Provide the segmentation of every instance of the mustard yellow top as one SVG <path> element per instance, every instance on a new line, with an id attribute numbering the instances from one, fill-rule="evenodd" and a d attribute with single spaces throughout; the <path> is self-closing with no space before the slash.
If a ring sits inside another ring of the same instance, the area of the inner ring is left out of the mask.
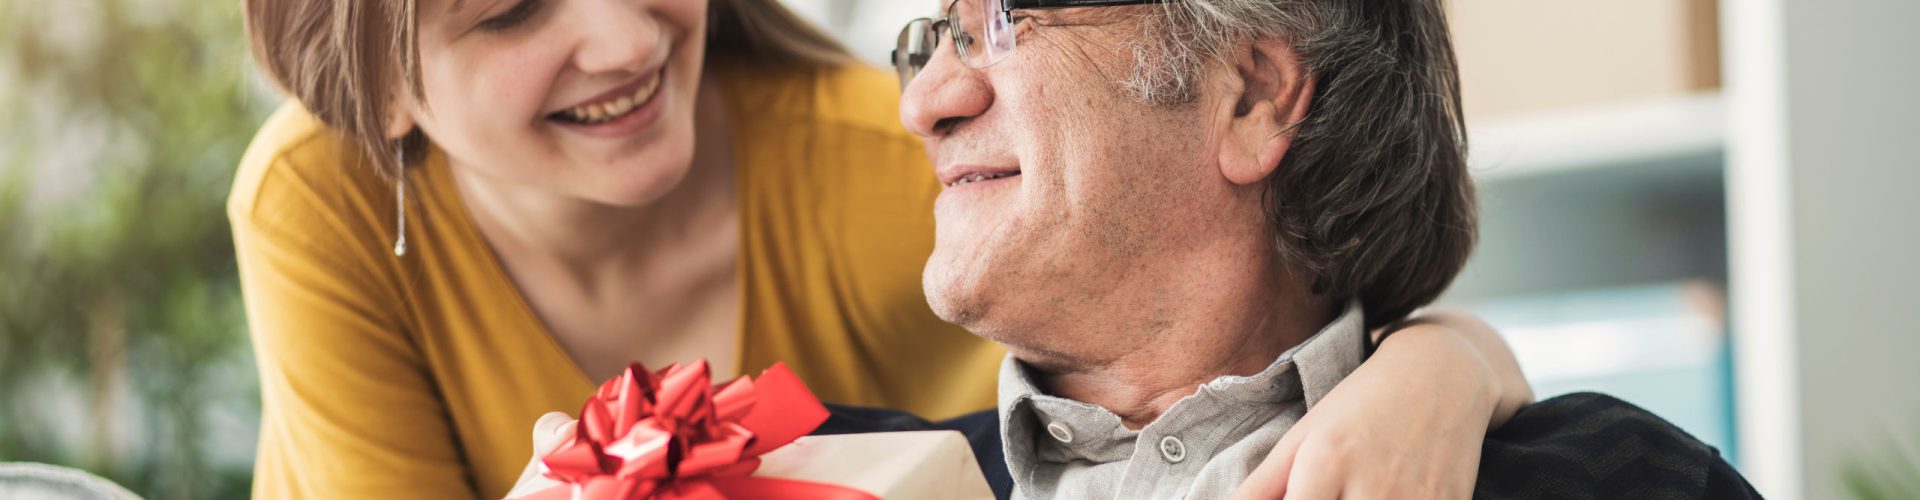
<path id="1" fill-rule="evenodd" d="M 409 171 L 408 255 L 394 257 L 395 205 L 392 187 L 366 166 L 357 151 L 296 104 L 287 104 L 266 121 L 241 163 L 228 205 L 263 393 L 263 411 L 253 493 L 257 498 L 498 498 L 506 493 L 531 455 L 531 424 L 546 411 L 576 413 L 594 387 L 533 314 L 471 222 L 439 150 Z M 934 235 L 931 207 L 939 188 L 917 141 L 897 123 L 898 84 L 890 73 L 868 67 L 811 72 L 715 68 L 727 93 L 736 143 L 741 225 L 741 370 L 754 373 L 783 360 L 825 401 L 906 409 L 933 418 L 993 407 L 996 367 L 1004 351 L 934 317 L 925 302 L 918 279 Z"/>

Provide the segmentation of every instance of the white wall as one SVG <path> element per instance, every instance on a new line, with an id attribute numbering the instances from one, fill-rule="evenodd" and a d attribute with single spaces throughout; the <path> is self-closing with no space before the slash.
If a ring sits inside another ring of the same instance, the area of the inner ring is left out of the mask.
<path id="1" fill-rule="evenodd" d="M 1911 22 L 1920 18 L 1920 3 L 1907 0 L 1726 0 L 1729 125 L 1729 214 L 1743 466 L 1762 492 L 1774 498 L 1838 498 L 1844 494 L 1837 475 L 1844 461 L 1884 449 L 1888 436 L 1911 435 L 1920 419 L 1920 262 L 1920 157 L 1914 150 L 1920 142 L 1920 32 Z"/>
<path id="2" fill-rule="evenodd" d="M 944 4 L 934 0 L 780 0 L 798 13 L 828 29 L 841 39 L 855 54 L 870 63 L 878 65 L 888 64 L 888 58 L 900 30 L 908 20 L 919 17 L 933 17 Z"/>

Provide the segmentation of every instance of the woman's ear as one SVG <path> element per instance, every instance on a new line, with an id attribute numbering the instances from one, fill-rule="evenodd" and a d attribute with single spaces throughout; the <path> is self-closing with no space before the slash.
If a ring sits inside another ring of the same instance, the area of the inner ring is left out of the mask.
<path id="1" fill-rule="evenodd" d="M 413 93 L 405 90 L 403 85 L 393 93 L 394 97 L 386 108 L 386 112 L 383 118 L 384 132 L 385 137 L 390 140 L 398 140 L 403 138 L 415 128 L 417 123 L 413 116 L 413 110 L 420 109 Z"/>
<path id="2" fill-rule="evenodd" d="M 1289 147 L 1299 124 L 1306 118 L 1315 85 L 1312 76 L 1300 63 L 1288 40 L 1275 39 L 1250 42 L 1237 51 L 1233 60 L 1240 91 L 1228 122 L 1219 157 L 1222 174 L 1233 183 L 1245 185 L 1261 182 L 1272 174 Z"/>

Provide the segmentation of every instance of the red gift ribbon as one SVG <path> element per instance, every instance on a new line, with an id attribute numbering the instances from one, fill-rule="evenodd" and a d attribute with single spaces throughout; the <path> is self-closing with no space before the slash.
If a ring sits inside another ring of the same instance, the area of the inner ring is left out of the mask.
<path id="1" fill-rule="evenodd" d="M 583 407 L 573 440 L 542 458 L 546 476 L 565 484 L 523 498 L 552 500 L 557 498 L 694 500 L 734 498 L 801 499 L 875 499 L 874 495 L 842 486 L 796 480 L 754 477 L 750 475 L 761 463 L 758 457 L 811 432 L 827 419 L 828 411 L 784 364 L 776 363 L 755 380 L 743 376 L 719 387 L 710 385 L 710 369 L 704 359 L 687 365 L 674 364 L 654 374 L 638 363 L 631 364 L 623 374 L 605 382 Z"/>

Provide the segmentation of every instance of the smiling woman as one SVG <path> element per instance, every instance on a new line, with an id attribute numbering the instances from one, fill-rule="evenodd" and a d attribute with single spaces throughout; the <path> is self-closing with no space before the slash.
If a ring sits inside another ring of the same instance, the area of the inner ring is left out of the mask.
<path id="1" fill-rule="evenodd" d="M 487 18 L 466 19 L 472 30 L 502 32 L 528 20 L 542 4 L 560 0 L 391 0 L 360 2 L 245 0 L 244 5 L 255 58 L 282 90 L 301 100 L 318 118 L 359 140 L 367 158 L 382 172 L 394 176 L 400 168 L 393 141 L 382 140 L 384 118 L 393 104 L 389 90 L 404 88 L 416 96 L 425 94 L 421 82 L 418 14 L 421 4 L 443 4 L 448 14 L 458 12 L 470 17 L 492 14 Z M 855 63 L 851 55 L 829 36 L 804 22 L 774 0 L 713 0 L 708 49 L 719 55 L 747 59 L 759 64 L 802 67 L 838 67 Z M 706 3 L 681 1 L 663 3 L 694 4 Z M 409 142 L 426 138 L 412 135 Z"/>
<path id="2" fill-rule="evenodd" d="M 783 360 L 828 401 L 899 408 L 938 418 L 990 407 L 999 348 L 940 321 L 927 310 L 917 276 L 931 245 L 931 205 L 939 187 L 915 140 L 898 127 L 895 80 L 885 71 L 859 66 L 835 43 L 769 0 L 253 1 L 245 5 L 255 56 L 271 80 L 294 98 L 261 128 L 241 166 L 228 204 L 265 402 L 254 495 L 267 498 L 496 497 L 506 492 L 531 451 L 525 432 L 542 412 L 574 410 L 599 381 L 635 359 L 654 366 L 706 357 L 720 372 L 747 373 Z M 400 230 L 410 243 L 403 257 L 387 251 Z M 403 189 L 404 227 L 394 188 Z"/>

